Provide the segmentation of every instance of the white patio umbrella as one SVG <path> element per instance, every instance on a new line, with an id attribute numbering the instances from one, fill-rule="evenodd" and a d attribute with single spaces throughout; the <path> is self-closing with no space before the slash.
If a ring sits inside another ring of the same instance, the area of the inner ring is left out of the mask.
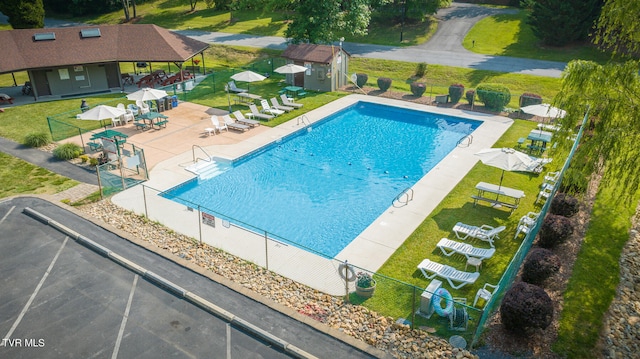
<path id="1" fill-rule="evenodd" d="M 303 72 L 304 72 L 308 69 L 305 67 L 291 63 L 279 67 L 274 70 L 276 72 L 282 74 L 293 74 Z"/>
<path id="2" fill-rule="evenodd" d="M 521 111 L 525 112 L 525 113 L 541 117 L 545 117 L 554 119 L 555 118 L 564 118 L 566 115 L 566 111 L 563 110 L 556 107 L 554 107 L 549 104 L 538 104 L 526 106 L 521 108 Z"/>
<path id="3" fill-rule="evenodd" d="M 107 119 L 111 119 L 119 117 L 125 114 L 127 111 L 118 108 L 106 105 L 98 105 L 78 115 L 77 114 L 77 118 L 83 120 L 88 120 L 101 121 Z"/>
<path id="4" fill-rule="evenodd" d="M 499 189 L 503 181 L 504 171 L 528 171 L 537 159 L 524 153 L 511 148 L 488 148 L 480 151 L 475 154 L 484 164 L 502 169 L 502 174 L 500 180 Z"/>
<path id="5" fill-rule="evenodd" d="M 249 82 L 247 83 L 263 81 L 266 77 L 252 71 L 242 71 L 244 72 L 237 73 L 231 76 L 231 79 L 236 80 L 234 81 Z"/>
<path id="6" fill-rule="evenodd" d="M 127 95 L 127 99 L 134 101 L 140 100 L 143 101 L 156 100 L 161 99 L 168 96 L 167 91 L 150 88 L 142 88 L 142 89 Z"/>

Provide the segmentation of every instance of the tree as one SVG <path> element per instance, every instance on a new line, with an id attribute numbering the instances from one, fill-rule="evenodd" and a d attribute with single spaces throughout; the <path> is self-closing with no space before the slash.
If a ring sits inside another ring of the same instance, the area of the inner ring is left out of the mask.
<path id="1" fill-rule="evenodd" d="M 332 0 L 325 0 L 321 1 L 313 0 L 299 0 L 299 3 L 286 32 L 286 36 L 290 38 L 293 43 L 300 43 L 304 42 L 315 43 L 329 43 L 336 40 L 336 31 L 347 32 L 351 34 L 365 35 L 369 24 L 370 16 L 369 4 L 368 0 L 352 0 L 348 1 Z"/>
<path id="2" fill-rule="evenodd" d="M 587 39 L 593 27 L 603 5 L 604 0 L 524 0 L 523 5 L 530 9 L 527 22 L 531 27 L 535 35 L 547 45 L 562 46 L 578 41 L 582 41 Z"/>
<path id="3" fill-rule="evenodd" d="M 197 0 L 189 0 L 190 4 L 190 10 L 191 12 L 195 11 L 196 6 L 197 2 Z"/>
<path id="4" fill-rule="evenodd" d="M 42 28 L 44 27 L 44 14 L 45 14 L 43 2 L 42 0 L 4 0 L 0 2 L 0 11 L 8 17 L 8 21 L 13 29 Z"/>
<path id="5" fill-rule="evenodd" d="M 640 169 L 640 149 L 637 145 L 640 139 L 640 75 L 638 71 L 640 64 L 639 59 L 631 59 L 624 63 L 611 63 L 600 65 L 593 62 L 576 60 L 569 63 L 563 75 L 561 90 L 554 100 L 555 104 L 567 111 L 567 115 L 562 121 L 562 131 L 568 133 L 579 123 L 587 110 L 590 117 L 590 126 L 577 154 L 576 162 L 585 164 L 582 168 L 573 169 L 582 171 L 583 177 L 607 167 L 603 180 L 615 182 L 621 187 L 617 194 L 622 198 L 631 199 L 628 193 L 636 193 L 640 187 L 640 176 L 636 175 Z M 607 44 L 616 49 L 640 50 L 640 35 L 638 35 L 637 12 L 640 7 L 640 0 L 607 0 L 598 21 L 598 36 L 595 40 L 601 44 Z M 562 180 L 570 180 L 582 176 L 573 176 Z M 635 13 L 627 14 L 627 12 L 636 9 Z M 565 136 L 558 136 L 562 141 Z"/>

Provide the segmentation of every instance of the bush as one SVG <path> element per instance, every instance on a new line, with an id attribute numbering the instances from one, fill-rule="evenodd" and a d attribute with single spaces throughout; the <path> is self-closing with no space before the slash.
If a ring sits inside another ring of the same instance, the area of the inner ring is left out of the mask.
<path id="1" fill-rule="evenodd" d="M 33 147 L 35 148 L 44 146 L 50 143 L 52 141 L 51 140 L 48 133 L 43 132 L 41 133 L 34 133 L 26 135 L 24 140 L 24 144 L 28 146 Z"/>
<path id="2" fill-rule="evenodd" d="M 501 320 L 506 330 L 516 334 L 524 334 L 530 329 L 546 329 L 551 323 L 554 315 L 553 302 L 546 292 L 540 287 L 524 282 L 516 282 L 506 293 L 500 307 Z"/>
<path id="3" fill-rule="evenodd" d="M 80 158 L 82 163 L 86 163 L 89 159 L 89 156 L 85 154 L 86 155 L 81 155 Z"/>
<path id="4" fill-rule="evenodd" d="M 544 248 L 553 248 L 558 244 L 566 241 L 573 232 L 573 226 L 570 220 L 563 216 L 553 214 L 549 214 L 545 218 L 540 228 L 538 245 Z"/>
<path id="5" fill-rule="evenodd" d="M 97 166 L 99 161 L 98 160 L 98 159 L 94 157 L 90 157 L 89 160 L 89 164 L 92 166 Z"/>
<path id="6" fill-rule="evenodd" d="M 451 103 L 455 104 L 459 102 L 464 93 L 464 85 L 460 84 L 451 84 L 449 88 L 449 94 Z"/>
<path id="7" fill-rule="evenodd" d="M 557 273 L 561 265 L 560 258 L 551 251 L 543 248 L 534 248 L 528 255 L 523 265 L 522 278 L 523 281 L 531 284 L 539 285 L 554 274 Z"/>
<path id="8" fill-rule="evenodd" d="M 386 91 L 390 88 L 392 83 L 392 79 L 384 77 L 382 77 L 377 79 L 377 84 L 381 91 Z"/>
<path id="9" fill-rule="evenodd" d="M 57 147 L 53 151 L 53 155 L 57 158 L 63 160 L 68 160 L 79 157 L 83 152 L 82 148 L 78 145 L 74 143 L 67 143 Z"/>
<path id="10" fill-rule="evenodd" d="M 412 84 L 411 82 L 410 88 L 413 95 L 417 97 L 421 97 L 424 93 L 426 91 L 426 87 L 425 83 L 419 82 L 413 82 Z"/>
<path id="11" fill-rule="evenodd" d="M 475 90 L 468 90 L 465 95 L 467 102 L 468 100 L 469 105 L 473 105 L 474 104 L 475 96 Z"/>
<path id="12" fill-rule="evenodd" d="M 541 104 L 542 104 L 543 101 L 541 96 L 533 93 L 524 93 L 520 96 L 519 103 L 520 107 L 525 107 L 530 105 Z"/>
<path id="13" fill-rule="evenodd" d="M 423 62 L 417 65 L 415 76 L 419 78 L 423 78 L 426 73 L 427 68 L 427 64 Z"/>
<path id="14" fill-rule="evenodd" d="M 571 217 L 578 213 L 579 209 L 579 203 L 577 199 L 565 193 L 558 192 L 554 197 L 551 203 L 550 208 L 550 212 L 553 214 L 560 215 L 566 217 Z"/>
<path id="15" fill-rule="evenodd" d="M 363 73 L 357 73 L 356 77 L 357 75 L 356 85 L 361 88 L 365 85 L 368 80 L 368 75 Z"/>
<path id="16" fill-rule="evenodd" d="M 490 110 L 495 111 L 502 111 L 505 106 L 509 103 L 511 99 L 511 95 L 509 89 L 503 85 L 487 83 L 488 84 L 481 84 L 477 87 L 476 92 L 479 100 L 484 103 L 485 107 Z"/>

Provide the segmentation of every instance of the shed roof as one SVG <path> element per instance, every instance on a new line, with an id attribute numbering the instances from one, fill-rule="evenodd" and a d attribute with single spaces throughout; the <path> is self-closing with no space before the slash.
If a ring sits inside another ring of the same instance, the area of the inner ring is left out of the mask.
<path id="1" fill-rule="evenodd" d="M 137 25 L 106 25 L 69 27 L 38 29 L 21 29 L 0 31 L 0 42 L 3 54 L 0 58 L 0 73 L 81 64 L 139 61 L 156 62 L 183 62 L 208 48 L 209 44 L 178 34 L 152 24 L 141 24 Z M 55 39 L 36 40 L 36 34 L 46 34 L 53 32 Z M 99 29 L 98 37 L 95 30 L 82 37 L 83 30 Z"/>
<path id="2" fill-rule="evenodd" d="M 282 55 L 282 57 L 296 61 L 300 61 L 320 63 L 326 64 L 331 63 L 334 54 L 338 53 L 339 49 L 334 46 L 313 44 L 297 44 L 293 45 L 289 45 Z M 343 49 L 342 50 L 346 55 L 350 56 L 350 54 Z"/>

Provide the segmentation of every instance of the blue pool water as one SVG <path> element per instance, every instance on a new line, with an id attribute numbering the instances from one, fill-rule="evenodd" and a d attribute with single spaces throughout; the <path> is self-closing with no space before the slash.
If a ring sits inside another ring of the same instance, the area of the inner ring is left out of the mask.
<path id="1" fill-rule="evenodd" d="M 363 102 L 359 102 L 336 113 L 303 130 L 236 160 L 230 170 L 210 179 L 187 182 L 168 191 L 164 196 L 181 203 L 200 206 L 202 210 L 260 232 L 267 231 L 271 237 L 286 241 L 333 258 L 391 205 L 393 200 L 405 189 L 412 186 L 428 172 L 457 145 L 458 141 L 474 131 L 482 122 Z"/>

